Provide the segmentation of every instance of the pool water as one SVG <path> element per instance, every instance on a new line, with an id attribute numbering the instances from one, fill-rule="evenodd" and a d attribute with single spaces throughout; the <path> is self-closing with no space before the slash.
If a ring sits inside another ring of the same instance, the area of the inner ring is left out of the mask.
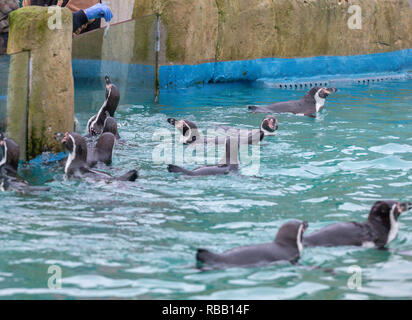
<path id="1" fill-rule="evenodd" d="M 168 173 L 165 164 L 153 164 L 152 151 L 159 143 L 151 139 L 158 129 L 172 129 L 166 121 L 167 117 L 186 118 L 196 122 L 201 128 L 208 128 L 220 123 L 247 128 L 258 128 L 264 114 L 249 114 L 245 106 L 300 98 L 306 92 L 258 87 L 248 83 L 220 84 L 163 92 L 159 104 L 143 102 L 137 89 L 123 96 L 116 116 L 123 141 L 116 146 L 113 165 L 109 172 L 119 174 L 133 168 L 139 168 L 140 177 L 137 183 L 111 184 L 64 180 L 62 168 L 57 165 L 22 167 L 21 174 L 36 184 L 55 178 L 49 184 L 51 192 L 24 196 L 13 193 L 0 193 L 0 299 L 80 299 L 84 298 L 189 299 L 411 299 L 412 292 L 412 213 L 401 216 L 399 234 L 386 250 L 355 248 L 310 248 L 304 250 L 298 266 L 283 264 L 257 268 L 202 271 L 195 268 L 196 248 L 206 248 L 220 252 L 234 247 L 272 241 L 281 225 L 291 219 L 308 220 L 310 232 L 334 222 L 366 219 L 369 209 L 375 201 L 381 199 L 412 200 L 412 111 L 412 80 L 366 85 L 346 85 L 328 99 L 324 110 L 315 119 L 290 115 L 279 115 L 279 132 L 277 136 L 266 138 L 261 147 L 259 175 L 238 175 L 190 178 Z M 93 88 L 76 83 L 76 115 L 84 128 L 88 119 L 101 105 L 104 95 L 103 86 Z M 61 267 L 62 289 L 48 289 L 49 266 Z M 353 265 L 361 268 L 362 288 L 350 289 L 347 282 L 352 275 L 347 269 Z"/>

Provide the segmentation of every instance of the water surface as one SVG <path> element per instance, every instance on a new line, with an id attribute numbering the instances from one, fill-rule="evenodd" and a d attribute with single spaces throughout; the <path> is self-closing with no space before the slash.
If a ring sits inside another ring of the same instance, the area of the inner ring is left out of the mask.
<path id="1" fill-rule="evenodd" d="M 220 252 L 237 246 L 272 241 L 281 225 L 291 219 L 307 220 L 310 224 L 309 232 L 334 222 L 366 219 L 371 204 L 380 199 L 412 200 L 412 143 L 411 126 L 412 80 L 343 87 L 327 101 L 325 110 L 316 119 L 287 115 L 278 115 L 280 126 L 278 136 L 265 139 L 261 149 L 260 171 L 257 177 L 239 176 L 189 178 L 167 173 L 166 164 L 153 164 L 152 150 L 159 143 L 151 139 L 156 130 L 169 127 L 167 117 L 186 118 L 196 122 L 201 128 L 210 128 L 219 123 L 246 128 L 258 128 L 263 114 L 248 114 L 246 104 L 260 104 L 300 98 L 305 92 L 262 88 L 246 83 L 210 86 L 163 92 L 159 104 L 142 102 L 139 90 L 132 90 L 123 95 L 117 115 L 123 142 L 116 146 L 113 166 L 107 170 L 117 175 L 133 168 L 139 168 L 140 178 L 136 184 L 109 184 L 64 180 L 62 170 L 58 165 L 22 167 L 21 174 L 34 183 L 41 183 L 53 177 L 50 193 L 23 196 L 13 193 L 0 193 L 0 299 L 80 299 L 84 298 L 187 299 L 409 299 L 412 295 L 412 214 L 401 216 L 399 234 L 386 251 L 357 248 L 314 248 L 304 250 L 299 267 L 286 264 L 250 269 L 233 269 L 203 272 L 195 269 L 195 251 L 200 247 Z M 93 88 L 76 83 L 76 114 L 84 128 L 88 118 L 101 106 L 104 93 L 101 87 Z M 60 290 L 48 290 L 48 269 L 52 264 L 62 268 L 63 286 Z M 362 267 L 362 290 L 348 289 L 349 267 L 354 265 Z"/>

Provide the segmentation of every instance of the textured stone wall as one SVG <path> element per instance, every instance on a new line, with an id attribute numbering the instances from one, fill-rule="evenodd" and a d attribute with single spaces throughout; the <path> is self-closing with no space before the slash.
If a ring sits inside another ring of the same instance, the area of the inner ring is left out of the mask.
<path id="1" fill-rule="evenodd" d="M 268 57 L 304 57 L 324 55 L 355 55 L 394 51 L 412 47 L 412 11 L 407 0 L 230 0 L 140 0 L 135 2 L 133 16 L 138 17 L 155 13 L 161 14 L 165 36 L 162 40 L 163 54 L 160 60 L 162 64 L 195 64 L 216 61 L 254 59 Z M 351 5 L 359 5 L 362 10 L 362 30 L 350 29 L 347 24 L 351 14 L 347 12 Z"/>
<path id="2" fill-rule="evenodd" d="M 46 7 L 30 6 L 15 11 L 10 14 L 10 31 L 8 47 L 8 53 L 11 57 L 8 99 L 8 135 L 17 141 L 23 150 L 27 150 L 27 153 L 21 152 L 23 158 L 31 159 L 45 151 L 62 151 L 62 145 L 54 139 L 55 132 L 64 132 L 73 130 L 74 124 L 74 90 L 71 59 L 72 41 L 72 14 L 69 9 L 61 9 L 62 29 L 49 29 L 49 19 L 51 15 Z M 27 131 L 27 137 L 21 134 Z"/>

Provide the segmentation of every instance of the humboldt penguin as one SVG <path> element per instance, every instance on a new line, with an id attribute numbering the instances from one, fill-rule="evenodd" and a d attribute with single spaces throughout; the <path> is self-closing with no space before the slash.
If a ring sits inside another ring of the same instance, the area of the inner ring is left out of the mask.
<path id="1" fill-rule="evenodd" d="M 313 87 L 301 100 L 288 101 L 284 102 L 275 103 L 270 105 L 264 106 L 249 106 L 248 109 L 254 112 L 273 113 L 290 113 L 294 114 L 307 116 L 312 117 L 323 109 L 327 97 L 331 94 L 338 91 L 336 88 Z"/>

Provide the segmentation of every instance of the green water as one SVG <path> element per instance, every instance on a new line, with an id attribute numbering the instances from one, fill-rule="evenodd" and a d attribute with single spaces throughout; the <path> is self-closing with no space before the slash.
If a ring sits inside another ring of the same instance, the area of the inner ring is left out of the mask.
<path id="1" fill-rule="evenodd" d="M 140 103 L 138 90 L 132 90 L 123 96 L 117 115 L 123 142 L 116 147 L 111 173 L 121 173 L 133 168 L 139 168 L 140 178 L 137 183 L 118 185 L 64 180 L 62 170 L 58 165 L 25 167 L 20 172 L 35 184 L 54 177 L 55 181 L 47 183 L 52 189 L 49 193 L 24 196 L 12 193 L 0 193 L 0 299 L 70 299 L 93 298 L 180 299 L 387 299 L 412 297 L 412 213 L 401 217 L 399 234 L 386 251 L 357 248 L 306 248 L 300 260 L 302 267 L 286 264 L 250 269 L 233 269 L 203 272 L 195 269 L 195 251 L 200 247 L 221 251 L 238 246 L 272 241 L 279 227 L 291 218 L 310 221 L 309 233 L 332 222 L 366 219 L 371 204 L 380 199 L 412 200 L 412 136 L 412 80 L 369 85 L 339 87 L 340 91 L 330 97 L 323 112 L 316 119 L 280 114 L 278 136 L 266 138 L 262 146 L 259 177 L 237 176 L 204 177 L 191 179 L 167 173 L 166 165 L 152 163 L 152 150 L 159 143 L 152 140 L 153 133 L 160 128 L 171 129 L 166 121 L 169 116 L 194 120 L 203 129 L 219 123 L 248 128 L 257 128 L 263 115 L 248 114 L 245 104 L 262 103 L 300 98 L 305 92 L 258 88 L 247 84 L 217 85 L 162 93 L 160 104 Z M 76 113 L 83 126 L 102 103 L 103 90 L 77 84 Z M 348 289 L 348 268 L 354 264 L 362 268 L 362 290 Z M 48 267 L 58 265 L 62 271 L 62 289 L 48 289 Z"/>

